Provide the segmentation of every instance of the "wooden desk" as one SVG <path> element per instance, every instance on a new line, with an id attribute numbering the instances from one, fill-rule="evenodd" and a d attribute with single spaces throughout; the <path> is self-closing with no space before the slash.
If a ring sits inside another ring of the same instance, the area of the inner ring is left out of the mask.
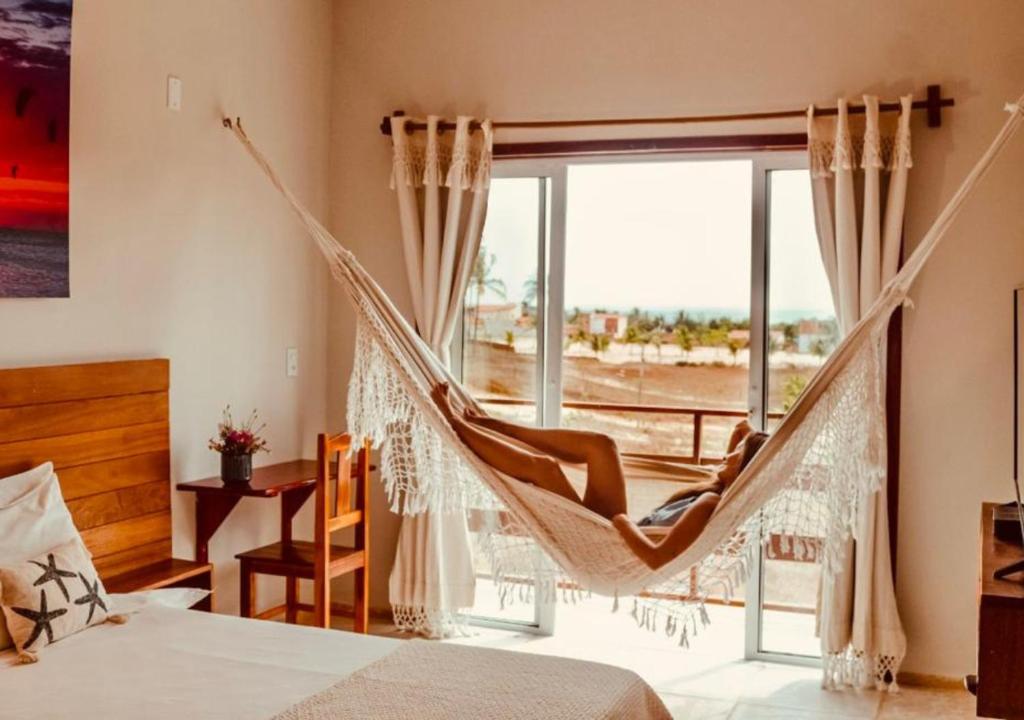
<path id="1" fill-rule="evenodd" d="M 994 536 L 992 514 L 995 503 L 983 503 L 981 518 L 981 554 L 979 586 L 979 624 L 977 714 L 986 717 L 1012 719 L 1024 719 L 1024 684 L 1021 680 L 1021 669 L 1024 665 L 1024 575 L 1019 574 L 1005 580 L 993 579 L 995 570 L 1024 558 L 1024 550 L 1021 546 L 1001 541 Z"/>
<path id="2" fill-rule="evenodd" d="M 208 563 L 210 539 L 240 500 L 244 497 L 269 498 L 281 496 L 281 542 L 290 542 L 292 538 L 292 519 L 305 502 L 315 492 L 317 472 L 316 462 L 312 460 L 296 460 L 254 469 L 252 480 L 248 483 L 225 483 L 218 477 L 180 483 L 176 486 L 179 491 L 196 493 L 196 534 L 195 555 L 197 562 Z"/>

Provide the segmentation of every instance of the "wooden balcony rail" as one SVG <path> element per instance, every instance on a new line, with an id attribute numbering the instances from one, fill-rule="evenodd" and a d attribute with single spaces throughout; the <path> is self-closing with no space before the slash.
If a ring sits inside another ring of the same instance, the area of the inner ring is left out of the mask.
<path id="1" fill-rule="evenodd" d="M 705 417 L 745 418 L 749 416 L 749 411 L 738 409 L 697 407 L 688 406 L 618 403 L 565 400 L 561 403 L 563 408 L 596 412 L 605 412 L 691 416 L 693 420 L 692 456 L 675 456 L 663 454 L 627 452 L 622 454 L 637 457 L 657 459 L 670 459 L 694 463 L 713 462 L 720 461 L 721 457 L 704 457 L 702 448 Z M 485 396 L 476 399 L 482 404 L 510 406 L 536 406 L 536 401 L 525 398 L 498 396 Z M 769 419 L 779 419 L 786 413 L 773 411 L 766 414 Z"/>

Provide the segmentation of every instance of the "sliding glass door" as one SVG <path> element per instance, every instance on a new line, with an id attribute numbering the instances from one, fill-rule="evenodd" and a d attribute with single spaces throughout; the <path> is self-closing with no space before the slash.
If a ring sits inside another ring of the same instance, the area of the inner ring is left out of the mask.
<path id="1" fill-rule="evenodd" d="M 817 251 L 804 156 L 766 153 L 752 156 L 723 155 L 501 161 L 496 164 L 482 246 L 465 299 L 463 322 L 453 355 L 464 383 L 491 413 L 523 423 L 593 429 L 614 436 L 623 452 L 707 464 L 721 460 L 732 425 L 744 418 L 769 431 L 833 347 L 835 336 L 828 287 Z M 761 560 L 746 588 L 747 656 L 817 655 L 813 625 L 818 567 L 776 555 Z M 550 633 L 553 629 L 555 607 L 527 603 L 500 608 L 485 563 L 480 566 L 477 614 L 493 622 Z M 653 481 L 627 487 L 631 515 L 639 518 L 678 488 Z"/>
<path id="2" fill-rule="evenodd" d="M 838 343 L 839 335 L 828 282 L 820 257 L 814 223 L 809 176 L 802 157 L 787 161 L 767 163 L 759 176 L 764 184 L 764 235 L 765 281 L 763 292 L 765 311 L 763 350 L 763 387 L 760 422 L 770 433 Z M 776 538 L 765 538 L 766 544 L 747 589 L 748 623 L 746 656 L 810 661 L 820 656 L 820 645 L 814 631 L 821 573 L 815 557 L 794 554 L 792 547 Z M 821 547 L 822 538 L 804 538 L 808 547 Z"/>
<path id="3" fill-rule="evenodd" d="M 456 333 L 453 368 L 467 389 L 495 416 L 522 424 L 545 425 L 545 318 L 551 194 L 551 181 L 544 176 L 506 177 L 493 177 L 488 202 L 488 214 L 479 253 L 474 264 L 463 305 L 461 332 Z M 477 622 L 514 629 L 551 633 L 553 625 L 553 609 L 550 604 L 542 605 L 513 592 L 512 602 L 502 602 L 471 522 L 477 578 L 476 603 L 472 613 Z"/>

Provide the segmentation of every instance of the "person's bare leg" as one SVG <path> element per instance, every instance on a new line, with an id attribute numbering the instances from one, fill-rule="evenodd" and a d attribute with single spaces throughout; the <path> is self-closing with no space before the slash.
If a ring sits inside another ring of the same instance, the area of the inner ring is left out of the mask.
<path id="1" fill-rule="evenodd" d="M 596 438 L 606 437 L 594 432 L 553 428 L 538 428 L 505 421 L 467 409 L 463 413 L 467 421 L 521 441 L 567 462 L 584 464 L 595 451 L 594 445 Z"/>
<path id="2" fill-rule="evenodd" d="M 614 515 L 627 512 L 627 501 L 621 459 L 614 441 L 608 436 L 596 432 L 563 429 L 530 427 L 504 421 L 466 409 L 464 415 L 466 420 L 473 424 L 515 439 L 567 462 L 587 464 L 587 485 L 582 503 L 587 507 L 610 520 Z"/>
<path id="3" fill-rule="evenodd" d="M 476 454 L 494 468 L 519 480 L 533 484 L 579 503 L 580 498 L 561 470 L 557 462 L 546 456 L 530 453 L 501 439 L 498 435 L 476 427 L 457 416 L 452 410 L 447 397 L 447 386 L 437 385 L 432 392 L 432 397 L 461 440 Z"/>
<path id="4" fill-rule="evenodd" d="M 712 493 L 704 493 L 692 504 L 675 523 L 664 538 L 656 543 L 642 533 L 639 527 L 624 514 L 616 515 L 612 522 L 628 546 L 649 568 L 657 570 L 684 552 L 699 536 L 707 524 L 721 497 Z"/>

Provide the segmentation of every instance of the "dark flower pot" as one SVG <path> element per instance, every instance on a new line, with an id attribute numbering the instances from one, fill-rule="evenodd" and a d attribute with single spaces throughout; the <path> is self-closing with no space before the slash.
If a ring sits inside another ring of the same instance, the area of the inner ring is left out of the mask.
<path id="1" fill-rule="evenodd" d="M 221 454 L 221 479 L 226 483 L 246 483 L 250 482 L 252 475 L 252 454 L 231 455 Z"/>

